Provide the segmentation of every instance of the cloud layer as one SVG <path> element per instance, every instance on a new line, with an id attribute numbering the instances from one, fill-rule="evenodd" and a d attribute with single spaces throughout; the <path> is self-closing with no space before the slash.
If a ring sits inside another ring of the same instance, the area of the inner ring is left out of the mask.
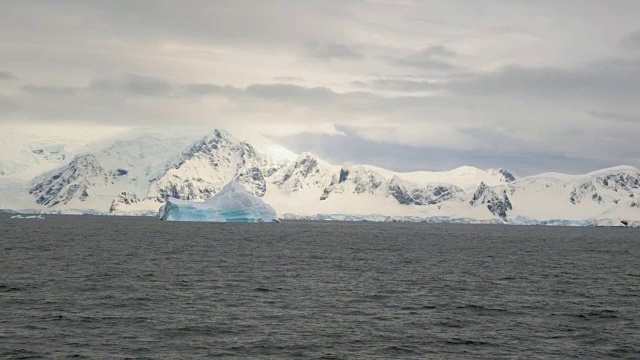
<path id="1" fill-rule="evenodd" d="M 497 0 L 411 1 L 362 0 L 350 1 L 225 0 L 221 1 L 63 1 L 8 1 L 0 15 L 0 80 L 0 125 L 18 123 L 74 123 L 110 125 L 216 125 L 241 135 L 250 131 L 268 135 L 299 151 L 312 150 L 338 161 L 371 162 L 405 170 L 463 166 L 510 166 L 524 174 L 544 170 L 587 171 L 602 166 L 622 164 L 640 165 L 640 44 L 635 16 L 640 10 L 640 3 L 633 1 L 570 0 L 559 3 Z"/>

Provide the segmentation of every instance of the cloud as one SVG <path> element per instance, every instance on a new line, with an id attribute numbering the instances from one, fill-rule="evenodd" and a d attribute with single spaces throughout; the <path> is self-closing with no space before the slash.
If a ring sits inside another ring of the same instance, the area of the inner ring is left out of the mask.
<path id="1" fill-rule="evenodd" d="M 8 114 L 12 113 L 18 109 L 18 105 L 13 99 L 3 96 L 0 95 L 0 113 L 7 114 Z"/>
<path id="2" fill-rule="evenodd" d="M 445 149 L 435 146 L 412 146 L 404 144 L 374 141 L 361 136 L 358 132 L 339 126 L 344 135 L 338 136 L 325 134 L 307 133 L 278 137 L 272 139 L 295 152 L 309 151 L 335 164 L 341 164 L 345 162 L 374 165 L 397 171 L 412 171 L 418 169 L 440 171 L 467 165 L 483 168 L 506 168 L 520 176 L 526 176 L 548 171 L 555 171 L 569 173 L 584 173 L 606 167 L 614 166 L 619 164 L 619 159 L 597 160 L 587 157 L 574 157 L 548 153 L 543 151 L 531 152 L 522 152 L 498 153 L 490 149 L 474 150 L 467 150 Z"/>
<path id="3" fill-rule="evenodd" d="M 86 92 L 90 92 L 107 96 L 129 96 L 160 99 L 165 98 L 185 99 L 213 96 L 217 96 L 235 98 L 243 95 L 245 89 L 227 85 L 223 85 L 208 83 L 190 83 L 174 82 L 157 77 L 137 74 L 124 74 L 93 80 L 85 89 Z"/>
<path id="4" fill-rule="evenodd" d="M 625 47 L 627 47 L 636 50 L 640 50 L 640 30 L 638 30 L 626 35 L 621 41 L 621 44 Z"/>
<path id="5" fill-rule="evenodd" d="M 307 87 L 296 85 L 280 83 L 252 84 L 244 88 L 210 83 L 191 83 L 173 82 L 156 77 L 136 74 L 124 74 L 112 77 L 98 79 L 91 82 L 84 88 L 77 88 L 63 87 L 59 88 L 28 86 L 29 91 L 34 94 L 41 95 L 75 94 L 79 92 L 86 94 L 94 94 L 113 97 L 120 96 L 129 96 L 160 99 L 164 98 L 185 99 L 218 96 L 236 100 L 249 98 L 261 100 L 312 106 L 322 106 L 337 99 L 339 95 L 328 88 L 322 87 Z"/>
<path id="6" fill-rule="evenodd" d="M 52 86 L 30 85 L 26 85 L 21 88 L 24 92 L 26 92 L 35 96 L 54 97 L 58 97 L 78 94 L 80 92 L 84 89 L 80 88 L 66 86 L 60 87 Z"/>
<path id="7" fill-rule="evenodd" d="M 0 71 L 0 81 L 16 80 L 18 79 L 16 75 L 12 72 L 6 71 Z"/>
<path id="8" fill-rule="evenodd" d="M 4 122 L 21 118 L 30 121 L 49 120 L 110 122 L 169 125 L 180 119 L 181 123 L 194 124 L 214 122 L 223 127 L 255 124 L 251 127 L 272 135 L 288 126 L 288 134 L 316 130 L 325 134 L 337 126 L 356 133 L 368 141 L 411 145 L 417 147 L 429 146 L 452 151 L 483 150 L 506 156 L 512 152 L 533 152 L 537 149 L 566 157 L 627 157 L 640 150 L 632 130 L 608 126 L 603 120 L 626 120 L 632 127 L 640 124 L 632 121 L 640 110 L 635 104 L 632 88 L 613 90 L 604 86 L 633 70 L 633 63 L 611 61 L 574 70 L 539 68 L 506 68 L 493 72 L 478 73 L 442 82 L 378 79 L 365 84 L 371 91 L 353 92 L 338 92 L 327 87 L 272 83 L 251 84 L 244 87 L 210 83 L 184 83 L 146 75 L 126 74 L 100 78 L 78 87 L 67 86 L 57 87 L 30 85 L 21 87 L 23 96 L 9 99 L 14 104 L 12 118 L 0 118 Z M 620 105 L 615 113 L 589 110 L 601 102 L 599 91 L 617 96 L 602 103 Z M 375 93 L 379 88 L 409 93 L 432 89 L 438 92 L 414 96 L 395 96 Z M 599 133 L 600 140 L 597 149 L 582 140 L 591 133 Z M 600 68 L 597 77 L 584 69 Z M 568 100 L 575 110 L 568 110 L 563 106 Z"/>
<path id="9" fill-rule="evenodd" d="M 543 99 L 548 101 L 557 102 L 564 100 L 572 100 L 586 104 L 592 101 L 617 103 L 634 100 L 640 95 L 640 62 L 615 59 L 611 59 L 581 67 L 568 68 L 552 67 L 531 67 L 507 66 L 496 71 L 479 73 L 459 80 L 452 81 L 447 88 L 458 93 L 483 97 L 502 96 L 525 99 Z"/>
<path id="10" fill-rule="evenodd" d="M 336 100 L 340 96 L 328 88 L 322 87 L 317 87 L 309 88 L 295 85 L 285 84 L 256 84 L 248 87 L 243 91 L 245 95 L 265 100 L 271 100 L 281 102 L 288 102 L 316 106 L 323 106 Z"/>
<path id="11" fill-rule="evenodd" d="M 214 95 L 225 96 L 229 96 L 233 97 L 241 95 L 242 89 L 237 88 L 232 86 L 223 86 L 214 84 L 200 83 L 194 83 L 192 84 L 188 84 L 181 86 L 183 87 L 184 95 L 188 97 L 195 96 L 207 96 Z"/>
<path id="12" fill-rule="evenodd" d="M 591 110 L 586 113 L 596 118 L 610 121 L 611 120 L 618 122 L 628 123 L 635 124 L 640 124 L 640 113 L 635 114 L 615 112 L 616 111 L 607 111 Z"/>
<path id="13" fill-rule="evenodd" d="M 167 98 L 181 99 L 196 98 L 211 96 L 220 96 L 232 99 L 249 98 L 262 100 L 313 106 L 323 106 L 338 99 L 341 95 L 325 87 L 306 87 L 297 85 L 280 83 L 252 84 L 244 88 L 225 85 L 206 83 L 190 83 L 174 82 L 156 77 L 136 74 L 124 74 L 92 80 L 86 87 L 25 85 L 21 87 L 24 92 L 34 96 L 43 97 L 56 97 L 73 95 L 114 97 L 133 97 L 162 99 Z"/>
<path id="14" fill-rule="evenodd" d="M 429 59 L 435 57 L 442 57 L 446 58 L 451 57 L 456 57 L 458 53 L 442 45 L 435 45 L 426 48 L 409 57 L 416 59 Z"/>
<path id="15" fill-rule="evenodd" d="M 113 95 L 129 95 L 151 97 L 165 97 L 173 95 L 175 86 L 170 82 L 159 78 L 148 76 L 144 76 L 133 74 L 127 74 L 114 78 L 108 78 L 95 80 L 89 85 L 89 89 L 99 92 L 109 93 Z"/>
<path id="16" fill-rule="evenodd" d="M 269 44 L 269 46 L 314 41 L 328 40 L 339 37 L 334 26 L 350 14 L 336 17 L 335 10 L 341 8 L 339 0 L 309 0 L 302 3 L 277 0 L 220 0 L 213 2 L 205 0 L 188 0 L 179 4 L 171 1 L 139 0 L 134 3 L 119 0 L 105 2 L 97 0 L 82 1 L 62 0 L 53 3 L 41 2 L 27 4 L 23 2 L 10 0 L 12 12 L 1 17 L 0 29 L 5 29 L 18 36 L 18 41 L 24 39 L 37 40 L 38 34 L 47 33 L 46 38 L 69 42 L 94 38 L 120 38 L 146 42 L 158 39 L 187 39 L 191 42 L 226 44 Z M 28 19 L 27 27 L 22 24 L 24 31 L 17 33 L 11 30 L 19 28 L 19 19 Z M 64 25 L 59 22 L 60 18 L 65 18 Z"/>
<path id="17" fill-rule="evenodd" d="M 431 46 L 405 57 L 396 60 L 395 62 L 397 65 L 416 68 L 426 70 L 435 70 L 448 71 L 456 69 L 458 67 L 448 60 L 457 56 L 456 52 L 442 45 L 434 45 L 436 46 Z"/>
<path id="18" fill-rule="evenodd" d="M 294 82 L 299 82 L 304 81 L 304 79 L 300 77 L 290 76 L 274 76 L 273 79 L 279 82 L 285 82 L 289 83 Z"/>
<path id="19" fill-rule="evenodd" d="M 347 60 L 358 59 L 362 57 L 362 54 L 356 52 L 350 47 L 344 44 L 334 43 L 324 45 L 312 47 L 311 55 L 316 58 L 323 60 L 332 60 L 336 59 L 341 60 Z"/>
<path id="20" fill-rule="evenodd" d="M 354 85 L 361 87 L 365 87 L 377 90 L 384 90 L 404 92 L 410 93 L 413 92 L 421 92 L 442 89 L 443 85 L 438 83 L 424 80 L 389 79 L 376 79 L 369 82 L 355 82 Z"/>
<path id="21" fill-rule="evenodd" d="M 357 93 L 341 94 L 324 87 L 308 87 L 278 83 L 252 84 L 244 87 L 207 83 L 188 83 L 168 80 L 156 77 L 136 74 L 124 74 L 96 79 L 83 86 L 65 86 L 31 85 L 16 87 L 17 92 L 2 98 L 2 110 L 12 110 L 10 117 L 7 112 L 0 115 L 0 125 L 17 121 L 24 123 L 54 123 L 69 122 L 120 125 L 175 125 L 178 118 L 180 124 L 201 125 L 211 125 L 228 128 L 264 129 L 267 133 L 274 132 L 288 133 L 292 131 L 299 132 L 312 124 L 315 131 L 334 133 L 333 126 L 323 120 L 339 113 L 342 107 L 347 107 L 363 95 Z"/>

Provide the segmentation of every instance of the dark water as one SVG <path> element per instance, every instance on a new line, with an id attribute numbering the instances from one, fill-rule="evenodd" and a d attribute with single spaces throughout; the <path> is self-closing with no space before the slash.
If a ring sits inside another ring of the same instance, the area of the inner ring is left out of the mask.
<path id="1" fill-rule="evenodd" d="M 317 222 L 292 222 L 280 224 L 208 224 L 166 223 L 146 218 L 49 216 L 46 220 L 20 220 L 3 217 L 0 222 L 0 358 L 65 358 L 70 356 L 92 358 L 304 358 L 347 359 L 438 358 L 640 358 L 640 231 L 634 229 L 568 228 Z"/>

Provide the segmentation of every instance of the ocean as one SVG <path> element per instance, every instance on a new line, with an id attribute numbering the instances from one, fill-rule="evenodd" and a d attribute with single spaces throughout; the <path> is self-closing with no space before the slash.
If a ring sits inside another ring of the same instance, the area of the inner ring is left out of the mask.
<path id="1" fill-rule="evenodd" d="M 139 358 L 336 359 L 591 358 L 640 358 L 640 229 L 399 223 L 286 221 L 280 224 L 172 223 L 150 218 L 86 216 L 49 216 L 45 219 L 9 219 L 5 213 L 0 218 L 0 358 Z"/>

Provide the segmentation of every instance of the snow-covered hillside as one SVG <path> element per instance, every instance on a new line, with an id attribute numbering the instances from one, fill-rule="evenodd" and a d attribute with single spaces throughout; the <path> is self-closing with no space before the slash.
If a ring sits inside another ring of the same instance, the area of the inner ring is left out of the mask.
<path id="1" fill-rule="evenodd" d="M 606 169 L 584 175 L 544 174 L 518 179 L 506 169 L 480 169 L 466 166 L 446 172 L 395 172 L 373 166 L 352 164 L 333 165 L 307 152 L 286 160 L 263 154 L 246 141 L 241 141 L 223 131 L 160 131 L 126 129 L 79 143 L 60 137 L 42 138 L 18 143 L 0 159 L 0 208 L 40 212 L 56 212 L 118 214 L 155 214 L 168 197 L 190 200 L 203 200 L 215 194 L 228 182 L 236 180 L 252 193 L 274 207 L 280 215 L 294 218 L 383 219 L 465 222 L 575 224 L 602 225 L 640 224 L 640 170 L 627 166 Z M 276 146 L 280 154 L 287 151 Z"/>

